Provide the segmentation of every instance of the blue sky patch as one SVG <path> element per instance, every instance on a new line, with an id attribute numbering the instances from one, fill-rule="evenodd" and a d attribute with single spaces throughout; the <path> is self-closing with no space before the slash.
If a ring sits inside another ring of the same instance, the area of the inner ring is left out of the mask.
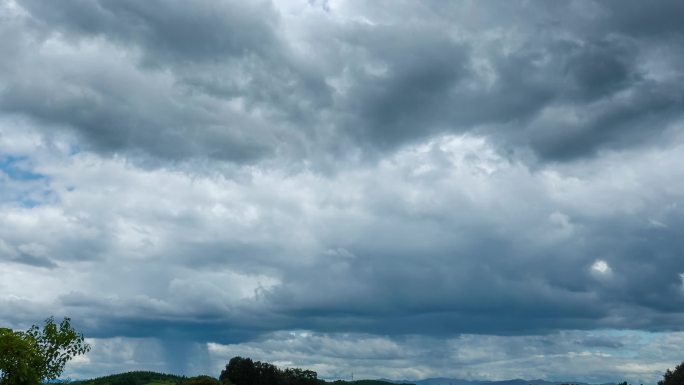
<path id="1" fill-rule="evenodd" d="M 15 156 L 4 156 L 0 158 L 0 170 L 12 179 L 23 181 L 32 181 L 46 178 L 47 176 L 31 171 L 29 165 L 28 157 L 23 156 L 19 157 Z"/>

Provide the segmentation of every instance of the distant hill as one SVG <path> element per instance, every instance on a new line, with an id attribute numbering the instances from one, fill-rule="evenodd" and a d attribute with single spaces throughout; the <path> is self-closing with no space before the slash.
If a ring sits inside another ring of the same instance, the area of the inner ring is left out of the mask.
<path id="1" fill-rule="evenodd" d="M 566 384 L 579 385 L 593 385 L 575 381 L 563 381 L 557 382 L 538 379 L 531 380 L 517 379 L 496 381 L 468 380 L 441 377 L 439 378 L 430 378 L 416 381 L 400 380 L 391 380 L 383 379 L 380 381 L 390 382 L 396 384 L 403 384 L 410 383 L 418 385 L 562 385 Z M 605 384 L 596 384 L 599 385 L 616 385 L 611 383 Z"/>
<path id="2" fill-rule="evenodd" d="M 409 382 L 393 381 L 381 379 L 379 380 L 364 380 L 348 381 L 342 380 L 330 381 L 326 381 L 326 384 L 343 385 L 415 385 L 415 382 Z"/>
<path id="3" fill-rule="evenodd" d="M 178 385 L 188 378 L 182 376 L 144 371 L 134 371 L 106 376 L 87 380 L 74 381 L 69 384 L 71 385 Z"/>

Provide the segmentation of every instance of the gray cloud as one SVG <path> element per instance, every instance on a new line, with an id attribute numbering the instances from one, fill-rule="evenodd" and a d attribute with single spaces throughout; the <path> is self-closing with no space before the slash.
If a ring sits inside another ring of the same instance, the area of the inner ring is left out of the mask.
<path id="1" fill-rule="evenodd" d="M 135 44 L 149 52 L 151 63 L 162 67 L 167 60 L 176 61 L 211 60 L 234 56 L 240 57 L 265 50 L 275 42 L 274 24 L 277 20 L 277 15 L 268 2 L 239 3 L 226 1 L 189 3 L 180 1 L 168 2 L 103 1 L 89 2 L 76 0 L 68 1 L 58 5 L 29 0 L 20 3 L 29 12 L 42 31 L 49 33 L 56 28 L 76 39 L 91 36 L 101 36 L 124 45 Z"/>
<path id="2" fill-rule="evenodd" d="M 684 263 L 679 229 L 683 226 L 682 51 L 679 5 L 577 1 L 555 6 L 531 2 L 460 3 L 426 2 L 188 2 L 70 1 L 59 3 L 5 0 L 0 8 L 0 48 L 5 53 L 0 70 L 0 322 L 22 328 L 51 314 L 72 316 L 79 327 L 103 346 L 78 373 L 105 370 L 108 351 L 130 346 L 134 367 L 171 368 L 187 362 L 182 372 L 204 371 L 216 352 L 253 352 L 259 359 L 291 333 L 313 333 L 306 342 L 325 350 L 358 338 L 369 350 L 348 354 L 389 364 L 386 375 L 418 377 L 463 364 L 453 375 L 484 376 L 482 345 L 513 341 L 493 365 L 501 376 L 524 376 L 511 368 L 540 363 L 534 354 L 576 358 L 581 366 L 627 346 L 636 352 L 644 346 L 610 334 L 678 336 L 684 317 Z M 651 381 L 665 363 L 649 358 L 648 369 L 614 356 L 609 370 L 590 365 L 597 381 L 626 372 Z M 401 349 L 437 360 L 409 372 Z M 293 352 L 307 358 L 296 362 L 315 365 L 302 344 L 271 353 L 279 361 Z M 320 369 L 333 376 L 344 372 L 355 358 L 322 363 Z M 441 340 L 470 344 L 463 352 L 435 344 Z M 137 348 L 155 353 L 147 362 Z"/>
<path id="3" fill-rule="evenodd" d="M 69 284 L 52 293 L 61 312 L 79 315 L 93 335 L 164 336 L 164 330 L 175 330 L 190 341 L 240 341 L 270 330 L 298 329 L 394 334 L 454 335 L 461 333 L 518 334 L 543 333 L 559 329 L 630 328 L 648 330 L 678 330 L 682 320 L 681 242 L 673 230 L 681 224 L 680 196 L 648 187 L 672 177 L 672 168 L 663 167 L 662 174 L 639 172 L 679 161 L 679 146 L 655 157 L 648 155 L 594 161 L 585 167 L 602 171 L 581 181 L 551 173 L 530 173 L 523 164 L 506 161 L 482 140 L 454 137 L 397 154 L 371 171 L 362 167 L 327 179 L 308 173 L 285 177 L 277 172 L 255 175 L 250 181 L 239 184 L 222 177 L 199 177 L 175 171 L 135 169 L 118 160 L 103 160 L 84 153 L 69 157 L 64 165 L 41 166 L 40 173 L 51 173 L 60 207 L 5 208 L 3 239 L 6 250 L 40 251 L 52 261 L 55 275 L 63 274 L 81 264 L 83 271 Z M 627 191 L 618 181 L 635 171 L 640 176 Z M 100 191 L 112 191 L 119 203 L 112 206 Z M 609 270 L 592 269 L 596 261 L 604 261 Z M 589 203 L 581 199 L 585 193 L 595 198 Z M 97 217 L 84 216 L 79 212 L 98 213 Z M 617 159 L 626 163 L 616 170 Z"/>
<path id="4" fill-rule="evenodd" d="M 491 136 L 506 151 L 532 150 L 540 160 L 565 161 L 593 155 L 602 148 L 619 149 L 660 141 L 668 125 L 681 119 L 681 90 L 677 85 L 681 77 L 681 51 L 673 41 L 678 35 L 675 23 L 649 21 L 680 13 L 677 3 L 660 2 L 650 7 L 616 6 L 612 3 L 575 2 L 556 8 L 521 3 L 448 6 L 437 3 L 365 6 L 348 4 L 334 12 L 307 5 L 296 22 L 277 5 L 266 3 L 186 3 L 86 2 L 71 1 L 58 4 L 21 1 L 27 15 L 10 18 L 19 43 L 14 43 L 15 57 L 0 100 L 3 109 L 72 128 L 95 149 L 173 159 L 204 157 L 250 163 L 275 157 L 322 162 L 331 155 L 338 157 L 358 149 L 368 156 L 442 133 L 476 132 Z M 646 22 L 636 25 L 633 20 L 646 7 Z M 50 47 L 59 41 L 70 54 L 65 55 Z M 45 81 L 31 81 L 40 70 Z M 537 19 L 536 23 L 523 22 L 528 15 Z M 107 64 L 97 59 L 109 57 Z"/>

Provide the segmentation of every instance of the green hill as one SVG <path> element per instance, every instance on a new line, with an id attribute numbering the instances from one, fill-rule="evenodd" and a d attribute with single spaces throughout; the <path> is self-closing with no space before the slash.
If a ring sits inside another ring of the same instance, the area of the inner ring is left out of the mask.
<path id="1" fill-rule="evenodd" d="M 144 371 L 134 371 L 106 376 L 93 379 L 72 382 L 73 385 L 178 385 L 188 378 L 182 376 Z"/>

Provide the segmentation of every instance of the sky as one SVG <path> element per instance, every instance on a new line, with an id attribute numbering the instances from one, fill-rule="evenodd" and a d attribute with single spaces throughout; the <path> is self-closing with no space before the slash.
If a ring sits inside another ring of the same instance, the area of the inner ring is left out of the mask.
<path id="1" fill-rule="evenodd" d="M 50 316 L 71 318 L 93 348 L 67 365 L 64 378 L 84 378 L 131 370 L 217 375 L 233 355 L 318 371 L 318 377 L 418 379 L 437 376 L 491 380 L 516 378 L 653 384 L 684 358 L 684 90 L 684 2 L 661 0 L 545 1 L 267 0 L 0 0 L 0 325 L 22 330 Z"/>

